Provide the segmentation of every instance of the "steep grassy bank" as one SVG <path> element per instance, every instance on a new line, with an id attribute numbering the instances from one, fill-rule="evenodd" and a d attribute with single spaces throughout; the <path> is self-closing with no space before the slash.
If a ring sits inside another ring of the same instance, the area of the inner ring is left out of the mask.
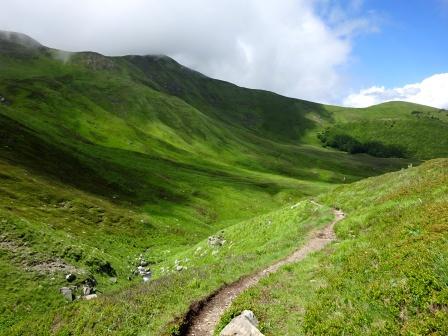
<path id="1" fill-rule="evenodd" d="M 286 267 L 280 272 L 269 277 L 240 297 L 228 313 L 223 322 L 244 309 L 253 309 L 261 321 L 263 332 L 267 335 L 339 335 L 344 334 L 361 335 L 443 335 L 447 333 L 448 317 L 447 303 L 448 283 L 447 271 L 448 265 L 447 243 L 448 223 L 448 160 L 442 159 L 428 162 L 419 167 L 364 180 L 347 186 L 339 187 L 318 199 L 330 206 L 341 207 L 347 214 L 347 218 L 336 227 L 339 242 L 302 263 Z"/>

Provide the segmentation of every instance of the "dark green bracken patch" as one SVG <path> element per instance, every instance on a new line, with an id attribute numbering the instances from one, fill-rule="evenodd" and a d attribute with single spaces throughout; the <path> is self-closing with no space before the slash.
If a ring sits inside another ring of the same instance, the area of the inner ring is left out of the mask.
<path id="1" fill-rule="evenodd" d="M 343 151 L 347 152 L 351 154 L 364 153 L 377 157 L 382 157 L 386 158 L 388 157 L 405 158 L 409 156 L 403 146 L 395 145 L 388 145 L 384 144 L 379 141 L 373 141 L 361 142 L 349 135 L 345 134 L 339 134 L 333 131 L 329 127 L 322 132 L 318 134 L 318 137 L 324 145 Z"/>

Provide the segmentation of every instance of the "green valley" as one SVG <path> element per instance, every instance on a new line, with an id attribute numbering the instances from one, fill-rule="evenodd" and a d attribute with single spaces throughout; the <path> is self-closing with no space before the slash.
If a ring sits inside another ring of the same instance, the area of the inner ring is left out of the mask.
<path id="1" fill-rule="evenodd" d="M 294 335 L 298 324 L 302 334 L 374 333 L 374 329 L 393 334 L 446 333 L 446 254 L 446 192 L 448 169 L 445 159 L 427 160 L 448 157 L 448 112 L 440 109 L 403 102 L 386 103 L 362 109 L 331 106 L 286 97 L 266 91 L 247 89 L 202 75 L 163 55 L 109 57 L 93 52 L 72 53 L 44 47 L 26 35 L 0 31 L 0 280 L 0 335 L 180 335 L 190 306 L 223 287 L 282 258 L 306 243 L 307 236 L 333 219 L 332 208 L 342 208 L 349 217 L 336 226 L 338 241 L 304 261 L 304 267 L 287 266 L 239 297 L 223 319 L 222 324 L 244 309 L 254 309 L 266 335 Z M 93 281 L 98 296 L 91 300 L 66 300 L 59 288 L 76 287 L 73 297 L 84 297 L 78 290 Z M 137 267 L 151 268 L 151 280 L 143 282 Z M 289 295 L 300 288 L 305 290 L 303 298 Z M 209 236 L 224 241 L 217 246 L 210 245 Z M 285 319 L 285 309 L 297 312 Z M 75 279 L 68 281 L 66 275 L 73 274 Z M 416 262 L 423 266 L 413 271 Z"/>

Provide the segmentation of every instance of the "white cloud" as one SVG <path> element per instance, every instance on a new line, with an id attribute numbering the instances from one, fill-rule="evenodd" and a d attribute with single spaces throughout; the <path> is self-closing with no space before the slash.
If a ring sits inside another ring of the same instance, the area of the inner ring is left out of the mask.
<path id="1" fill-rule="evenodd" d="M 388 89 L 384 87 L 373 87 L 362 90 L 358 93 L 349 95 L 344 101 L 344 105 L 354 107 L 366 107 L 388 101 L 404 101 L 427 105 L 439 108 L 448 108 L 448 73 L 443 73 L 441 74 L 436 74 L 423 80 L 419 83 L 405 85 L 405 86 L 396 88 Z"/>
<path id="2" fill-rule="evenodd" d="M 341 69 L 350 60 L 351 39 L 361 31 L 369 31 L 369 19 L 358 15 L 362 1 L 354 0 L 346 13 L 341 6 L 335 7 L 334 2 L 327 0 L 174 0 L 3 0 L 0 15 L 0 29 L 19 31 L 30 35 L 44 44 L 57 48 L 69 50 L 93 50 L 108 54 L 138 54 L 153 53 L 170 55 L 185 64 L 210 76 L 230 81 L 245 86 L 270 90 L 291 96 L 314 100 L 336 101 L 344 91 L 345 80 Z"/>

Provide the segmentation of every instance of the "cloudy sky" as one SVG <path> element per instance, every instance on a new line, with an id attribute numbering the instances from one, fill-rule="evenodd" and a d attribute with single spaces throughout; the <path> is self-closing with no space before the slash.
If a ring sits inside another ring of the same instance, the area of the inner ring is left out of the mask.
<path id="1" fill-rule="evenodd" d="M 366 106 L 389 100 L 406 100 L 441 107 L 448 107 L 448 0 L 125 0 L 0 0 L 0 29 L 26 33 L 47 46 L 72 51 L 91 50 L 110 55 L 137 54 L 167 54 L 182 63 L 212 77 L 227 80 L 243 86 L 266 89 L 290 96 L 322 102 L 355 106 Z"/>

